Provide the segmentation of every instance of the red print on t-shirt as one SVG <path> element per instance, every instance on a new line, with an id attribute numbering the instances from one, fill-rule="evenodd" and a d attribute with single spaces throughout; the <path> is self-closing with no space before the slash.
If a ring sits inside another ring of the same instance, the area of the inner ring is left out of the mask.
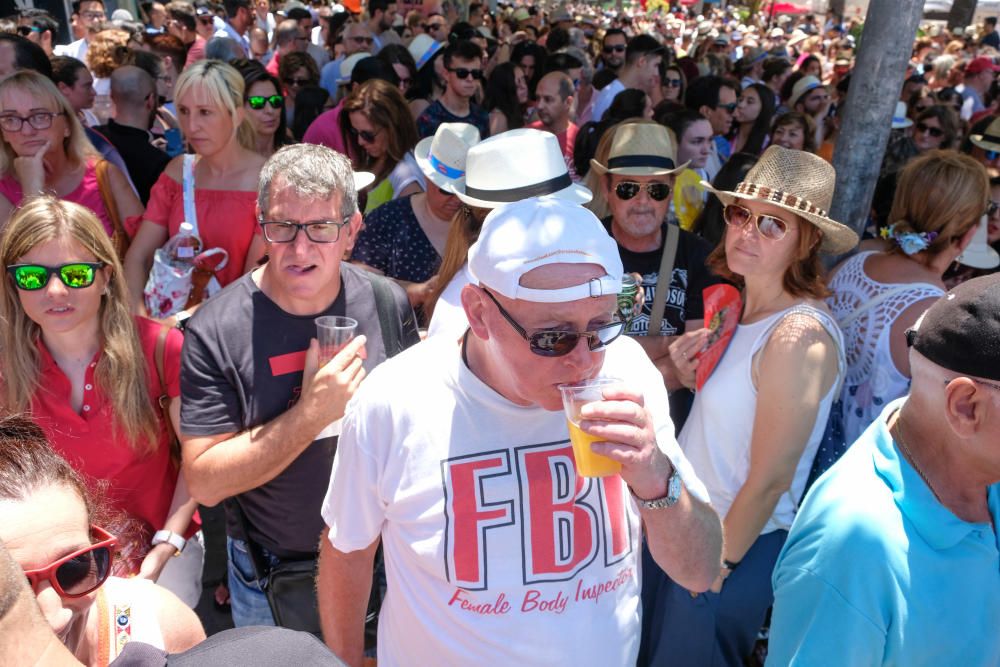
<path id="1" fill-rule="evenodd" d="M 446 523 L 445 564 L 448 580 L 466 590 L 484 590 L 488 588 L 488 531 L 519 522 L 523 584 L 571 580 L 600 555 L 604 566 L 611 566 L 632 552 L 633 546 L 626 516 L 626 501 L 620 477 L 584 478 L 576 474 L 571 444 L 561 441 L 514 448 L 515 471 L 511 469 L 511 453 L 505 449 L 444 460 L 441 464 L 444 490 Z M 487 491 L 491 478 L 501 479 L 512 476 L 508 484 L 495 484 Z M 500 497 L 498 489 L 509 490 L 508 497 Z"/>

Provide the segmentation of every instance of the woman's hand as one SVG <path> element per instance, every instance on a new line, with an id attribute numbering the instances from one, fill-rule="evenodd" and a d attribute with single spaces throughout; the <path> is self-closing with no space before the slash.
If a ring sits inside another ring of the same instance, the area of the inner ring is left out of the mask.
<path id="1" fill-rule="evenodd" d="M 696 373 L 699 363 L 697 356 L 706 344 L 710 333 L 707 328 L 703 328 L 683 334 L 672 343 L 669 349 L 671 359 L 677 371 L 677 379 L 686 387 L 693 390 L 696 386 Z"/>
<path id="2" fill-rule="evenodd" d="M 43 192 L 45 184 L 46 167 L 44 158 L 51 145 L 51 141 L 47 141 L 34 155 L 16 157 L 13 161 L 13 167 L 19 183 L 25 196 L 39 194 Z"/>
<path id="3" fill-rule="evenodd" d="M 158 579 L 165 565 L 177 552 L 175 547 L 168 543 L 162 543 L 152 547 L 143 560 L 138 575 L 139 578 L 147 579 L 155 583 Z"/>

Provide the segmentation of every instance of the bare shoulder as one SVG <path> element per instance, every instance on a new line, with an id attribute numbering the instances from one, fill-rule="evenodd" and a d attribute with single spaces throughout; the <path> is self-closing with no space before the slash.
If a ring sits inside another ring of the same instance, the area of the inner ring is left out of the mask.
<path id="1" fill-rule="evenodd" d="M 829 330 L 815 313 L 803 308 L 792 312 L 783 317 L 774 330 L 768 343 L 768 349 L 779 349 L 784 353 L 799 351 L 804 352 L 812 346 L 818 344 L 834 347 L 834 341 Z M 802 302 L 802 305 L 830 316 L 832 322 L 832 316 L 825 302 L 815 299 L 809 299 Z"/>
<path id="2" fill-rule="evenodd" d="M 174 158 L 170 161 L 165 169 L 165 173 L 176 182 L 180 183 L 183 179 L 183 169 L 184 155 L 182 154 Z"/>
<path id="3" fill-rule="evenodd" d="M 196 614 L 174 594 L 162 586 L 152 584 L 154 593 L 152 599 L 157 608 L 157 615 L 164 643 L 164 647 L 169 654 L 183 651 L 199 643 L 205 639 L 206 635 L 201 623 Z"/>

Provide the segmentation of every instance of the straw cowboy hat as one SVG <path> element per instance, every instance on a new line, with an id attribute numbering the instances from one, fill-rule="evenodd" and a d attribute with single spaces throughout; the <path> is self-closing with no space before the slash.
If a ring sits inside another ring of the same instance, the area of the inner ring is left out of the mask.
<path id="1" fill-rule="evenodd" d="M 414 157 L 427 179 L 443 190 L 454 193 L 456 186 L 464 185 L 467 154 L 470 148 L 480 142 L 480 132 L 475 126 L 465 123 L 442 123 L 432 137 L 426 137 L 417 144 L 414 150 Z"/>
<path id="2" fill-rule="evenodd" d="M 702 181 L 702 185 L 726 205 L 738 203 L 742 200 L 753 200 L 767 203 L 793 213 L 818 227 L 822 231 L 821 252 L 840 255 L 858 245 L 858 235 L 850 228 L 829 218 L 828 213 L 832 200 L 836 176 L 834 167 L 818 156 L 802 151 L 787 149 L 773 144 L 764 153 L 760 159 L 734 191 L 719 191 L 706 181 Z"/>
<path id="3" fill-rule="evenodd" d="M 983 134 L 970 135 L 970 139 L 971 143 L 986 151 L 1000 151 L 1000 118 L 995 118 L 989 125 Z"/>
<path id="4" fill-rule="evenodd" d="M 671 135 L 664 126 L 658 124 L 638 123 L 628 123 L 620 126 L 614 133 L 606 166 L 591 158 L 591 167 L 599 174 L 605 173 L 636 176 L 658 176 L 675 174 L 683 170 L 690 162 L 677 166 L 675 162 L 676 158 L 676 150 Z"/>
<path id="5" fill-rule="evenodd" d="M 482 141 L 469 149 L 466 160 L 466 174 L 464 184 L 453 186 L 457 195 L 467 205 L 480 208 L 495 208 L 527 198 L 550 195 L 582 204 L 589 202 L 593 195 L 588 189 L 572 182 L 555 134 L 526 127 L 508 131 Z"/>

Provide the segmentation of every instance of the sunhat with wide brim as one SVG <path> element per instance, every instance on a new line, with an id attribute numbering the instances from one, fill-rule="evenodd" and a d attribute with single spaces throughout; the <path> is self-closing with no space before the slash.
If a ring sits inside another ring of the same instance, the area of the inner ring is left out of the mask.
<path id="1" fill-rule="evenodd" d="M 690 162 L 676 166 L 676 150 L 671 135 L 663 125 L 649 123 L 626 123 L 617 128 L 613 137 L 606 166 L 595 159 L 591 158 L 591 166 L 599 175 L 605 173 L 636 176 L 661 176 L 680 173 Z"/>
<path id="2" fill-rule="evenodd" d="M 748 200 L 760 201 L 791 212 L 819 228 L 822 233 L 820 249 L 823 253 L 838 254 L 847 252 L 858 244 L 858 236 L 851 228 L 828 217 L 836 180 L 836 173 L 832 165 L 816 155 L 803 151 L 788 149 L 773 144 L 765 152 L 734 191 L 719 191 L 706 181 L 702 182 L 706 189 L 714 194 L 724 205 L 735 204 Z"/>
<path id="3" fill-rule="evenodd" d="M 443 190 L 454 193 L 463 186 L 465 178 L 467 154 L 470 148 L 480 142 L 480 133 L 477 127 L 466 123 L 442 123 L 433 136 L 425 138 L 418 143 L 414 150 L 415 160 L 426 177 Z"/>
<path id="4" fill-rule="evenodd" d="M 469 149 L 466 160 L 465 184 L 455 187 L 455 192 L 464 203 L 473 207 L 492 209 L 524 199 L 549 195 L 581 204 L 589 202 L 593 195 L 587 188 L 572 181 L 556 135 L 545 131 L 528 128 L 520 128 L 502 133 L 481 142 Z"/>
<path id="5" fill-rule="evenodd" d="M 975 134 L 970 136 L 971 143 L 986 151 L 1000 151 L 1000 116 L 992 121 L 982 134 Z"/>

